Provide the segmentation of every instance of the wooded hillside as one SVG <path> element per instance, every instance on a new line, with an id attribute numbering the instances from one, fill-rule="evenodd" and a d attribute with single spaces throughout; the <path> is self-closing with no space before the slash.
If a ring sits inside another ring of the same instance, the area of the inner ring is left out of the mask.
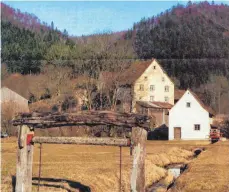
<path id="1" fill-rule="evenodd" d="M 58 30 L 53 22 L 49 25 L 41 21 L 34 15 L 22 13 L 18 10 L 14 10 L 2 2 L 2 63 L 6 65 L 2 69 L 3 85 L 4 81 L 11 82 L 7 79 L 11 73 L 31 74 L 25 77 L 30 81 L 36 84 L 29 89 L 30 98 L 36 101 L 58 95 L 62 93 L 72 92 L 72 87 L 86 87 L 91 90 L 89 96 L 101 101 L 101 97 L 97 95 L 98 87 L 94 80 L 98 80 L 99 75 L 101 71 L 117 71 L 119 72 L 128 67 L 130 63 L 137 59 L 147 59 L 156 58 L 175 82 L 177 87 L 183 89 L 189 88 L 204 95 L 206 103 L 212 106 L 219 113 L 229 113 L 229 17 L 229 5 L 220 5 L 206 2 L 194 3 L 189 2 L 186 6 L 179 5 L 175 6 L 159 15 L 149 18 L 145 18 L 134 24 L 132 29 L 117 33 L 105 33 L 79 37 L 69 37 L 66 29 L 62 32 Z M 88 80 L 80 85 L 75 84 L 82 75 Z M 55 73 L 60 75 L 54 76 L 50 74 Z M 64 83 L 68 81 L 72 83 Z M 66 88 L 71 84 L 70 88 Z"/>

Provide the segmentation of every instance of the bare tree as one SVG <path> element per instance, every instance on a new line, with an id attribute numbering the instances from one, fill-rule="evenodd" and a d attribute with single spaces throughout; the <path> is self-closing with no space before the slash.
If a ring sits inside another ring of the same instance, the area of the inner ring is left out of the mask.
<path id="1" fill-rule="evenodd" d="M 117 106 L 118 102 L 116 101 L 120 100 L 122 103 L 122 105 L 131 99 L 129 98 L 131 93 L 130 92 L 130 88 L 126 87 L 123 87 L 122 84 L 124 82 L 120 82 L 120 75 L 124 75 L 122 74 L 125 73 L 125 68 L 123 67 L 118 69 L 120 70 L 116 72 L 109 72 L 107 71 L 101 72 L 99 79 L 100 88 L 101 90 L 100 91 L 106 96 L 107 100 L 106 100 L 108 104 L 107 107 L 109 107 L 109 109 L 113 111 L 117 111 Z"/>
<path id="2" fill-rule="evenodd" d="M 13 126 L 11 122 L 14 117 L 18 112 L 22 112 L 23 111 L 22 106 L 21 106 L 14 101 L 9 101 L 7 102 L 3 102 L 1 105 L 1 111 L 2 109 L 1 118 L 1 127 L 2 131 L 6 132 L 9 135 L 14 135 L 16 134 L 16 130 L 14 126 Z"/>
<path id="3" fill-rule="evenodd" d="M 79 92 L 82 94 L 78 94 L 85 103 L 87 106 L 88 110 L 91 110 L 93 106 L 93 102 L 94 96 L 97 90 L 97 80 L 93 78 L 86 74 L 83 75 L 78 77 L 77 79 L 76 86 L 77 92 Z"/>
<path id="4" fill-rule="evenodd" d="M 43 72 L 47 77 L 47 87 L 50 91 L 52 95 L 56 95 L 57 96 L 61 95 L 68 87 L 69 89 L 69 82 L 71 77 L 72 71 L 72 69 L 68 67 L 52 65 L 47 65 L 43 68 Z"/>
<path id="5" fill-rule="evenodd" d="M 26 78 L 28 82 L 28 88 L 30 95 L 34 96 L 36 100 L 38 100 L 45 94 L 47 87 L 47 76 L 43 74 L 39 74 L 37 75 L 27 75 Z"/>
<path id="6" fill-rule="evenodd" d="M 206 84 L 201 86 L 200 89 L 200 90 L 205 91 L 207 95 L 205 96 L 209 97 L 210 103 L 210 105 L 217 109 L 218 113 L 222 113 L 222 106 L 223 106 L 227 105 L 228 99 L 229 98 L 224 96 L 229 94 L 229 85 L 228 81 L 225 77 L 221 76 L 211 76 L 210 81 Z"/>

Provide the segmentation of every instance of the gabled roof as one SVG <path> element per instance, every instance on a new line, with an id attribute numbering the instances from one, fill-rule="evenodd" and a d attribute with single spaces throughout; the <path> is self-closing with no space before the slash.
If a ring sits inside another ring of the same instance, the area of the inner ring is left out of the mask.
<path id="1" fill-rule="evenodd" d="M 152 102 L 148 101 L 137 101 L 136 103 L 141 106 L 147 108 L 151 108 L 166 109 L 170 109 L 174 106 L 169 103 L 165 102 L 160 102 L 156 101 Z"/>
<path id="2" fill-rule="evenodd" d="M 153 60 L 143 61 L 136 62 L 134 63 L 120 75 L 119 76 L 118 78 L 120 83 L 123 85 L 128 85 L 126 84 L 130 85 L 134 84 L 134 83 L 144 72 L 150 65 L 154 60 L 153 58 Z"/>
<path id="3" fill-rule="evenodd" d="M 136 62 L 134 63 L 127 69 L 119 75 L 117 76 L 118 80 L 119 81 L 121 85 L 133 85 L 136 81 L 145 71 L 154 61 L 156 61 L 158 65 L 159 65 L 163 72 L 168 78 L 170 81 L 174 83 L 170 77 L 168 75 L 161 65 L 160 65 L 156 59 L 152 58 L 151 60 L 141 61 Z"/>
<path id="4" fill-rule="evenodd" d="M 205 110 L 209 112 L 209 114 L 214 115 L 216 114 L 214 110 L 209 106 L 205 105 L 202 100 L 198 97 L 196 93 L 192 92 L 189 88 L 188 90 L 194 97 L 198 102 Z"/>

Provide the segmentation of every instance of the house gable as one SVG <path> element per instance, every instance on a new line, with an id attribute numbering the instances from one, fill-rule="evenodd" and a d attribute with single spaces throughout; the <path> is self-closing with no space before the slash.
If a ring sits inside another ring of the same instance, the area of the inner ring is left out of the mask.
<path id="1" fill-rule="evenodd" d="M 208 113 L 210 114 L 208 115 L 215 115 L 215 114 L 214 110 L 210 107 L 205 105 L 197 95 L 198 94 L 196 94 L 189 89 L 181 96 L 181 97 L 173 107 L 171 110 L 173 110 L 174 107 L 175 109 L 178 104 L 178 106 L 181 105 L 180 103 L 184 104 L 182 103 L 184 102 L 183 100 L 187 101 L 187 103 L 190 99 L 190 101 L 194 101 L 195 104 L 199 106 L 199 108 L 200 108 Z M 189 100 L 188 98 L 189 95 Z"/>
<path id="2" fill-rule="evenodd" d="M 166 82 L 170 82 L 170 84 L 174 84 L 174 83 L 164 70 L 161 66 L 156 59 L 153 59 L 149 66 L 146 68 L 140 76 L 140 77 L 137 78 L 134 83 L 136 83 L 140 81 L 145 80 L 145 77 L 149 75 L 151 76 L 156 74 L 160 74 L 163 78 L 164 77 Z"/>
<path id="3" fill-rule="evenodd" d="M 211 122 L 209 116 L 209 112 L 200 104 L 198 100 L 189 89 L 185 93 L 169 112 L 169 139 L 174 139 L 175 129 L 178 128 L 181 130 L 181 139 L 193 140 L 194 139 L 208 139 L 208 138 L 210 131 L 210 124 Z M 195 126 L 199 126 L 200 130 L 195 130 Z"/>
<path id="4" fill-rule="evenodd" d="M 141 77 L 137 78 L 135 82 L 133 87 L 135 95 L 135 100 L 138 101 L 150 101 L 167 102 L 171 104 L 174 104 L 174 84 L 160 65 L 155 58 L 151 63 L 140 76 Z"/>

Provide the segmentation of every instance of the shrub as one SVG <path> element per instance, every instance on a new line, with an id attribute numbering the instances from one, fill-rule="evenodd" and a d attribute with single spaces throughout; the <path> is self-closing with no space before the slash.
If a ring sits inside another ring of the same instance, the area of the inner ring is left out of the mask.
<path id="1" fill-rule="evenodd" d="M 77 99 L 72 96 L 66 96 L 61 106 L 62 110 L 65 111 L 73 111 L 75 110 L 78 103 Z"/>
<path id="2" fill-rule="evenodd" d="M 224 137 L 229 138 L 229 120 L 226 120 L 223 124 L 222 128 L 221 129 L 222 132 Z"/>

